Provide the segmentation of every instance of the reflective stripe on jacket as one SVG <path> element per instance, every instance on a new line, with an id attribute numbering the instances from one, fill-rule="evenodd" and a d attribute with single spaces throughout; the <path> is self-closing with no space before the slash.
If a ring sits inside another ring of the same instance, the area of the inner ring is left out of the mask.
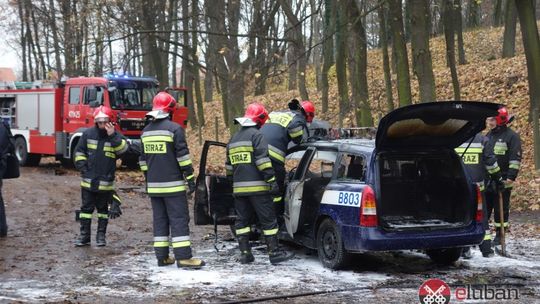
<path id="1" fill-rule="evenodd" d="M 268 151 L 268 145 L 265 139 L 259 130 L 254 126 L 242 127 L 237 133 L 233 135 L 227 146 L 227 153 L 226 168 L 228 176 L 232 176 L 233 182 L 233 194 L 240 196 L 244 196 L 269 193 L 270 187 L 270 183 L 275 180 L 274 173 Z"/>
<path id="2" fill-rule="evenodd" d="M 100 131 L 98 127 L 95 126 L 84 131 L 75 150 L 75 166 L 82 174 L 81 187 L 85 188 L 91 191 L 113 191 L 117 158 L 128 150 L 128 146 L 127 142 L 122 135 L 117 132 L 110 136 L 106 135 L 104 130 Z"/>
<path id="3" fill-rule="evenodd" d="M 154 196 L 159 197 L 176 195 L 181 192 L 186 191 L 186 184 L 185 180 L 190 180 L 194 178 L 192 164 L 183 128 L 180 125 L 166 118 L 153 121 L 145 127 L 141 136 L 142 146 L 142 152 L 139 161 L 140 168 L 146 174 L 147 192 L 150 196 Z"/>
<path id="4" fill-rule="evenodd" d="M 500 176 L 500 169 L 498 165 L 497 160 L 493 152 L 493 148 L 489 145 L 488 138 L 479 133 L 472 140 L 468 140 L 455 149 L 456 153 L 461 157 L 466 168 L 473 182 L 477 183 L 483 191 L 486 176 L 486 171 L 492 176 Z"/>
<path id="5" fill-rule="evenodd" d="M 292 111 L 278 112 L 276 111 L 269 114 L 269 119 L 261 129 L 261 132 L 268 143 L 269 155 L 271 158 L 281 163 L 284 163 L 287 149 L 290 141 L 296 144 L 301 143 L 304 136 L 304 130 L 307 130 L 307 126 L 305 118 L 299 111 Z"/>
<path id="6" fill-rule="evenodd" d="M 493 150 L 500 168 L 503 179 L 516 180 L 521 164 L 522 153 L 520 136 L 511 129 L 506 126 L 499 126 L 492 130 L 487 135 L 489 144 L 493 146 Z"/>

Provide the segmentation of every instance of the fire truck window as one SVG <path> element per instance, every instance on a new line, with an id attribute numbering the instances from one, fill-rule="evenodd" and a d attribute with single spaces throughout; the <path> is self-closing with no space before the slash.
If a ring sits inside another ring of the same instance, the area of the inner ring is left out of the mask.
<path id="1" fill-rule="evenodd" d="M 80 102 L 80 87 L 70 87 L 69 94 L 69 104 L 79 104 Z"/>
<path id="2" fill-rule="evenodd" d="M 341 180 L 355 180 L 364 181 L 365 177 L 365 161 L 364 157 L 360 155 L 356 155 L 344 154 L 339 165 L 338 171 L 337 178 Z"/>
<path id="3" fill-rule="evenodd" d="M 87 88 L 85 88 L 85 91 L 83 103 L 85 104 L 89 104 L 94 107 L 96 107 L 103 104 L 103 96 L 105 88 L 101 87 L 96 87 L 96 98 L 95 100 L 91 100 L 90 101 L 88 91 L 90 90 Z"/>

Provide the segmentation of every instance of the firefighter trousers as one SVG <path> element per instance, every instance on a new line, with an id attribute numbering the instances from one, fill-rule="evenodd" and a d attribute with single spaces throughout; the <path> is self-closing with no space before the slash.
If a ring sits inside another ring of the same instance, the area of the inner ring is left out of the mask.
<path id="1" fill-rule="evenodd" d="M 256 214 L 262 229 L 265 236 L 272 236 L 277 234 L 278 230 L 274 206 L 274 203 L 271 196 L 267 194 L 263 195 L 241 196 L 235 196 L 235 208 L 237 213 L 237 217 L 235 225 L 236 234 L 238 235 L 249 234 L 250 230 L 250 220 L 252 219 L 254 214 Z"/>
<path id="2" fill-rule="evenodd" d="M 497 228 L 501 227 L 500 218 L 499 200 L 499 196 L 498 192 L 490 191 L 486 191 L 487 213 L 487 219 L 489 220 L 493 212 L 493 216 L 496 229 Z M 511 192 L 511 188 L 507 188 L 502 191 L 503 207 L 503 224 L 505 228 L 509 226 L 508 218 L 509 220 L 509 209 Z"/>
<path id="3" fill-rule="evenodd" d="M 81 208 L 79 216 L 80 219 L 92 219 L 92 215 L 95 209 L 97 209 L 97 213 L 98 219 L 108 219 L 108 205 L 112 199 L 112 191 L 100 192 L 93 192 L 85 188 L 81 188 L 81 192 L 82 202 Z"/>
<path id="4" fill-rule="evenodd" d="M 275 207 L 276 214 L 278 218 L 282 217 L 284 212 L 284 196 L 286 188 L 285 187 L 285 181 L 286 171 L 283 163 L 278 162 L 272 159 L 272 165 L 274 169 L 276 181 L 278 185 L 280 194 L 274 197 L 273 199 Z"/>
<path id="5" fill-rule="evenodd" d="M 0 176 L 0 237 L 6 236 L 7 234 L 7 221 L 5 211 L 5 207 L 2 195 L 2 179 Z"/>
<path id="6" fill-rule="evenodd" d="M 189 233 L 189 214 L 186 195 L 184 191 L 179 194 L 174 196 L 164 197 L 151 197 L 152 208 L 153 212 L 154 246 L 156 258 L 160 260 L 169 257 L 169 245 L 172 245 L 174 255 L 176 260 L 191 259 L 192 255 Z M 169 234 L 172 236 L 169 241 Z"/>

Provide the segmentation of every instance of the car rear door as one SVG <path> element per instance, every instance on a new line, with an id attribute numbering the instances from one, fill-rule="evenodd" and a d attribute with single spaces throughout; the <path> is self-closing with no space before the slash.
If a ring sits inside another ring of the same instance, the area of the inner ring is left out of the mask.
<path id="1" fill-rule="evenodd" d="M 317 150 L 315 147 L 308 147 L 305 152 L 297 168 L 287 186 L 285 197 L 285 204 L 284 219 L 288 234 L 293 237 L 298 228 L 299 218 L 302 205 L 302 197 L 304 186 L 306 179 L 306 173 L 313 158 Z"/>
<path id="2" fill-rule="evenodd" d="M 199 173 L 196 180 L 196 187 L 194 209 L 194 221 L 196 225 L 209 225 L 215 223 L 219 225 L 230 225 L 234 223 L 235 217 L 234 200 L 232 194 L 232 181 L 228 180 L 225 172 L 226 144 L 214 141 L 205 141 L 201 155 L 199 167 Z"/>

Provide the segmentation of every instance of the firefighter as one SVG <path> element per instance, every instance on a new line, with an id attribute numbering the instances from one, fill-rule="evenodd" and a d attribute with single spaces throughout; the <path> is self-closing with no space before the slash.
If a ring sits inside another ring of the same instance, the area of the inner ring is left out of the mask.
<path id="1" fill-rule="evenodd" d="M 480 133 L 477 133 L 472 139 L 465 142 L 455 149 L 456 153 L 461 156 L 466 169 L 472 180 L 478 187 L 481 192 L 484 215 L 483 226 L 484 224 L 485 234 L 483 242 L 479 246 L 483 256 L 486 257 L 492 257 L 494 253 L 491 247 L 491 234 L 489 230 L 488 219 L 486 212 L 487 210 L 485 200 L 485 190 L 486 170 L 492 180 L 501 181 L 501 171 L 498 165 L 497 160 L 493 152 L 493 148 L 489 146 L 488 139 Z M 470 259 L 472 255 L 470 251 L 470 247 L 465 247 L 461 255 L 466 259 Z"/>
<path id="2" fill-rule="evenodd" d="M 128 145 L 125 139 L 115 130 L 112 110 L 106 106 L 99 106 L 93 113 L 95 126 L 84 131 L 75 150 L 75 166 L 80 171 L 82 179 L 81 186 L 82 206 L 79 214 L 80 226 L 80 237 L 75 241 L 76 246 L 90 245 L 91 225 L 93 211 L 97 208 L 98 225 L 96 239 L 96 246 L 106 246 L 106 240 L 105 236 L 110 214 L 116 216 L 120 211 L 120 206 L 117 201 L 113 200 L 116 159 L 128 150 Z M 109 212 L 109 202 L 111 206 L 111 212 Z"/>
<path id="3" fill-rule="evenodd" d="M 269 155 L 268 145 L 265 138 L 259 130 L 269 116 L 263 105 L 252 103 L 247 107 L 244 117 L 236 118 L 235 123 L 241 126 L 240 130 L 233 135 L 227 146 L 227 156 L 226 165 L 227 175 L 233 180 L 233 193 L 237 215 L 235 226 L 235 231 L 238 239 L 240 252 L 240 263 L 246 264 L 254 261 L 249 242 L 250 220 L 255 213 L 260 223 L 266 240 L 270 262 L 274 265 L 292 258 L 293 254 L 284 251 L 278 245 L 278 228 L 272 195 L 279 193 L 279 189 Z"/>
<path id="4" fill-rule="evenodd" d="M 268 143 L 269 154 L 276 176 L 279 192 L 273 199 L 275 206 L 277 216 L 281 226 L 283 225 L 282 217 L 284 212 L 284 208 L 283 195 L 285 191 L 285 179 L 286 171 L 284 166 L 286 153 L 290 143 L 294 144 L 298 144 L 306 140 L 309 135 L 307 125 L 311 123 L 315 115 L 315 109 L 312 101 L 302 101 L 302 103 L 295 99 L 288 103 L 290 111 L 271 112 L 267 123 L 261 128 L 261 132 Z"/>
<path id="5" fill-rule="evenodd" d="M 2 180 L 6 171 L 8 166 L 7 163 L 8 154 L 14 154 L 15 150 L 9 125 L 2 121 L 0 124 L 0 237 L 6 237 L 8 228 L 7 225 L 7 221 L 5 211 L 5 207 L 2 195 Z"/>
<path id="6" fill-rule="evenodd" d="M 487 118 L 487 123 L 490 130 L 487 135 L 490 145 L 493 147 L 496 158 L 501 170 L 502 179 L 502 183 L 491 182 L 491 184 L 498 187 L 489 187 L 486 193 L 486 197 L 488 212 L 488 220 L 493 210 L 494 214 L 494 224 L 496 228 L 496 236 L 493 242 L 496 246 L 500 244 L 500 232 L 502 226 L 506 231 L 509 226 L 509 210 L 511 191 L 520 169 L 522 153 L 520 136 L 506 125 L 510 122 L 510 117 L 506 107 L 501 107 L 498 111 L 498 116 Z M 503 222 L 501 223 L 499 214 L 499 192 L 502 193 L 503 207 Z"/>
<path id="7" fill-rule="evenodd" d="M 176 263 L 178 268 L 187 268 L 198 269 L 206 264 L 203 260 L 192 257 L 192 253 L 189 232 L 189 216 L 186 192 L 186 180 L 190 195 L 195 189 L 194 178 L 192 164 L 183 128 L 171 120 L 173 114 L 176 108 L 176 101 L 169 93 L 161 92 L 154 97 L 152 111 L 146 114 L 150 123 L 144 128 L 141 138 L 143 147 L 139 162 L 141 170 L 145 173 L 147 192 L 151 199 L 153 214 L 154 247 L 158 266 L 165 266 Z M 175 259 L 169 258 L 169 248 L 171 244 Z"/>

